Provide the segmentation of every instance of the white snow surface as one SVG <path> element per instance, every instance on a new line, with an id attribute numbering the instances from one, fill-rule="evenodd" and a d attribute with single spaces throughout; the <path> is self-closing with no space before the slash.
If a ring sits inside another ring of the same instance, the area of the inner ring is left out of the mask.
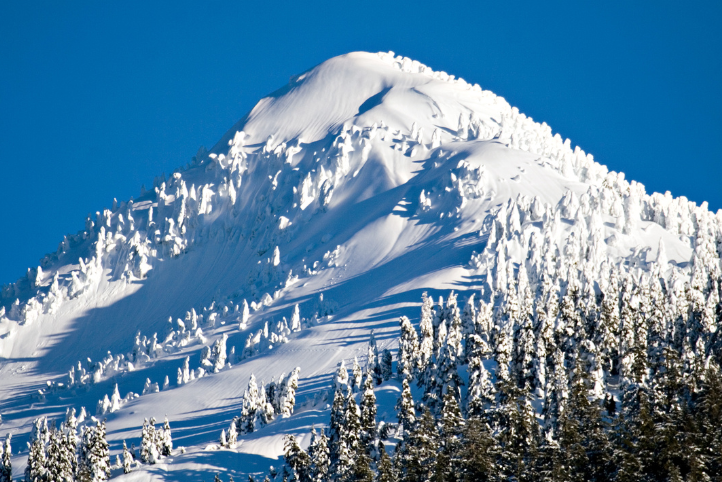
<path id="1" fill-rule="evenodd" d="M 483 257 L 490 217 L 514 200 L 518 205 L 536 198 L 553 210 L 570 190 L 575 200 L 612 183 L 622 192 L 638 191 L 644 203 L 678 204 L 691 213 L 707 209 L 667 196 L 645 194 L 643 187 L 607 170 L 542 126 L 512 109 L 504 99 L 467 82 L 391 53 L 356 52 L 333 58 L 292 79 L 290 83 L 262 100 L 209 151 L 201 150 L 192 162 L 147 192 L 89 220 L 85 231 L 65 238 L 56 252 L 15 284 L 4 287 L 0 313 L 0 432 L 13 434 L 15 477 L 23 473 L 31 421 L 42 414 L 61 419 L 67 407 L 86 407 L 90 415 L 117 383 L 121 394 L 142 393 L 146 378 L 162 386 L 167 375 L 171 386 L 125 401 L 117 411 L 105 414 L 113 459 L 125 440 L 138 446 L 143 418 L 169 416 L 176 446 L 187 448 L 158 464 L 114 475 L 123 480 L 212 480 L 214 472 L 233 473 L 235 480 L 279 466 L 285 432 L 307 437 L 311 426 L 329 423 L 325 398 L 337 363 L 358 357 L 363 367 L 369 336 L 373 329 L 380 349 L 395 347 L 400 315 L 418 320 L 422 292 L 446 297 L 453 289 L 462 300 L 482 291 L 491 257 Z M 601 229 L 608 257 L 645 267 L 656 258 L 661 239 L 671 269 L 685 269 L 693 254 L 691 234 L 685 226 L 664 227 L 643 211 L 623 230 L 616 216 L 604 212 Z M 241 398 L 251 375 L 266 381 L 302 367 L 295 413 L 244 437 L 236 449 L 208 450 L 241 409 Z M 68 370 L 82 362 L 133 352 L 138 331 L 150 339 L 155 332 L 162 347 L 128 367 L 105 368 L 96 381 L 68 387 Z M 176 384 L 176 372 L 188 355 L 191 369 L 198 369 L 201 350 L 227 333 L 231 365 L 184 384 Z M 241 358 L 248 335 L 291 318 L 296 304 L 303 320 L 301 329 L 284 334 L 287 340 L 259 345 L 254 353 Z M 400 388 L 393 381 L 378 388 L 379 418 L 395 422 L 394 404 Z M 199 332 L 183 334 L 176 323 L 192 310 L 204 315 Z M 575 225 L 574 213 L 561 217 L 560 247 Z M 163 343 L 172 317 L 177 341 Z M 252 305 L 247 323 L 241 325 L 243 299 Z M 542 220 L 522 220 L 531 229 Z"/>

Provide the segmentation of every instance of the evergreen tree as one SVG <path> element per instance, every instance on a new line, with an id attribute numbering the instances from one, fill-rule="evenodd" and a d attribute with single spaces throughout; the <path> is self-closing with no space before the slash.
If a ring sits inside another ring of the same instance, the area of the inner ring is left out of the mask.
<path id="1" fill-rule="evenodd" d="M 417 358 L 417 372 L 419 375 L 419 387 L 423 381 L 421 376 L 427 369 L 433 355 L 434 350 L 433 301 L 425 291 L 422 295 L 422 302 L 420 326 L 420 333 L 419 354 Z"/>
<path id="2" fill-rule="evenodd" d="M 460 467 L 460 474 L 463 482 L 483 482 L 500 480 L 495 460 L 498 454 L 498 448 L 495 440 L 487 423 L 481 417 L 472 417 L 467 420 L 463 430 L 462 446 L 459 456 L 461 462 Z"/>
<path id="3" fill-rule="evenodd" d="M 436 479 L 451 482 L 460 480 L 457 468 L 461 462 L 460 458 L 462 449 L 461 439 L 464 423 L 458 403 L 455 397 L 452 393 L 447 392 L 444 396 L 441 420 L 440 447 L 437 458 L 436 471 Z"/>
<path id="4" fill-rule="evenodd" d="M 361 368 L 358 362 L 357 357 L 354 357 L 354 363 L 353 361 L 352 371 L 351 384 L 355 392 L 359 391 L 362 385 L 363 381 L 363 373 Z"/>
<path id="5" fill-rule="evenodd" d="M 339 444 L 338 458 L 334 468 L 334 474 L 337 478 L 342 480 L 349 476 L 356 462 L 356 458 L 360 450 L 365 453 L 365 447 L 361 440 L 361 430 L 360 411 L 356 402 L 350 389 L 349 390 L 346 400 L 344 417 Z"/>
<path id="6" fill-rule="evenodd" d="M 172 453 L 173 446 L 171 430 L 167 416 L 166 416 L 164 420 L 164 426 L 162 430 L 162 435 L 160 443 L 160 452 L 162 456 L 170 456 Z"/>
<path id="7" fill-rule="evenodd" d="M 416 422 L 416 414 L 413 400 L 408 380 L 404 379 L 402 382 L 402 392 L 396 406 L 399 422 L 403 428 L 404 434 L 410 433 Z"/>
<path id="8" fill-rule="evenodd" d="M 377 473 L 376 482 L 396 482 L 398 478 L 391 459 L 388 454 L 382 442 L 379 442 L 379 448 L 380 457 L 377 466 Z"/>
<path id="9" fill-rule="evenodd" d="M 404 451 L 398 454 L 400 479 L 405 482 L 427 482 L 432 480 L 437 463 L 436 461 L 438 448 L 438 433 L 435 421 L 428 407 L 423 413 L 414 429 L 404 443 Z"/>
<path id="10" fill-rule="evenodd" d="M 60 430 L 56 429 L 52 429 L 50 433 L 50 439 L 48 447 L 46 479 L 49 481 L 66 482 L 73 482 L 74 480 L 77 468 L 77 461 L 75 452 L 75 448 L 70 438 Z"/>
<path id="11" fill-rule="evenodd" d="M 369 454 L 373 454 L 373 445 L 377 435 L 376 415 L 377 411 L 376 404 L 376 397 L 373 389 L 374 385 L 371 375 L 367 374 L 364 386 L 364 390 L 361 401 L 360 429 L 361 441 L 364 445 L 366 450 Z"/>
<path id="12" fill-rule="evenodd" d="M 147 418 L 144 420 L 141 437 L 141 462 L 149 464 L 154 464 L 158 461 L 160 454 L 156 442 L 156 430 L 154 425 L 155 419 L 151 418 L 150 423 Z"/>
<path id="13" fill-rule="evenodd" d="M 328 440 L 323 430 L 318 435 L 313 427 L 312 428 L 312 435 L 310 444 L 308 449 L 309 461 L 309 476 L 311 481 L 316 482 L 324 482 L 327 478 L 330 464 Z"/>
<path id="14" fill-rule="evenodd" d="M 499 435 L 500 449 L 499 463 L 505 476 L 520 481 L 535 481 L 538 477 L 536 472 L 538 441 L 539 443 L 539 428 L 535 413 L 529 401 L 528 393 L 518 388 L 513 382 L 501 380 L 497 389 L 500 394 L 500 399 L 496 415 Z"/>
<path id="15" fill-rule="evenodd" d="M 393 374 L 392 361 L 393 360 L 391 352 L 387 349 L 384 349 L 381 355 L 380 368 L 383 381 L 387 381 L 390 380 Z"/>
<path id="16" fill-rule="evenodd" d="M 85 427 L 83 433 L 81 449 L 81 455 L 78 468 L 79 480 L 83 481 L 96 482 L 106 480 L 110 477 L 110 463 L 109 448 L 106 439 L 106 435 L 105 422 L 97 422 L 96 427 Z"/>
<path id="17" fill-rule="evenodd" d="M 400 319 L 400 325 L 401 333 L 399 339 L 399 347 L 397 357 L 398 358 L 397 367 L 398 374 L 400 378 L 410 378 L 416 375 L 418 366 L 419 352 L 419 339 L 418 334 L 407 317 L 403 315 Z"/>
<path id="18" fill-rule="evenodd" d="M 29 451 L 28 460 L 25 472 L 25 482 L 42 482 L 46 481 L 47 465 L 47 460 L 44 443 L 41 438 L 36 438 L 29 444 Z"/>
<path id="19" fill-rule="evenodd" d="M 357 448 L 357 452 L 355 456 L 355 462 L 351 468 L 348 475 L 345 480 L 352 482 L 374 482 L 374 473 L 371 468 L 371 458 L 367 453 L 365 449 L 361 444 Z"/>
<path id="20" fill-rule="evenodd" d="M 132 470 L 133 458 L 132 454 L 128 449 L 124 439 L 123 444 L 122 461 L 124 473 L 128 473 Z"/>
<path id="21" fill-rule="evenodd" d="M 344 428 L 344 424 L 346 405 L 346 399 L 340 389 L 335 390 L 333 403 L 331 409 L 329 428 L 329 439 L 328 443 L 329 447 L 331 465 L 334 471 L 342 452 L 342 435 Z"/>
<path id="22" fill-rule="evenodd" d="M 307 453 L 302 449 L 293 435 L 288 435 L 285 437 L 284 450 L 284 458 L 287 466 L 292 469 L 293 480 L 299 482 L 310 482 L 310 459 Z"/>
<path id="23" fill-rule="evenodd" d="M 0 482 L 12 482 L 12 468 L 11 457 L 12 453 L 11 444 L 11 435 L 7 434 L 4 444 L 0 446 Z"/>

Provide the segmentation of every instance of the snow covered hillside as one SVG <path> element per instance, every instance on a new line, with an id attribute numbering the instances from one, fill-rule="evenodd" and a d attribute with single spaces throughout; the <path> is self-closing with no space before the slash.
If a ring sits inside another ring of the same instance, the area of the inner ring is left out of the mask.
<path id="1" fill-rule="evenodd" d="M 646 194 L 644 186 L 606 168 L 544 124 L 538 124 L 489 91 L 392 53 L 354 53 L 335 57 L 292 79 L 289 84 L 263 99 L 210 150 L 200 149 L 192 161 L 132 199 L 120 201 L 87 219 L 84 231 L 64 237 L 57 250 L 15 283 L 3 287 L 0 302 L 0 433 L 12 433 L 14 478 L 23 477 L 34 420 L 41 416 L 63 421 L 69 408 L 107 420 L 107 435 L 113 462 L 126 441 L 139 447 L 144 418 L 169 419 L 176 449 L 171 455 L 126 473 L 115 467 L 112 474 L 122 480 L 211 480 L 217 471 L 240 479 L 282 465 L 283 435 L 296 434 L 306 448 L 311 425 L 327 426 L 337 364 L 367 366 L 372 332 L 379 352 L 398 350 L 399 320 L 404 315 L 418 325 L 423 298 L 455 298 L 476 320 L 497 304 L 509 304 L 509 290 L 523 299 L 524 287 L 546 299 L 573 291 L 589 302 L 602 293 L 633 297 L 625 287 L 662 279 L 673 310 L 688 310 L 686 291 L 698 289 L 701 333 L 689 342 L 708 356 L 714 352 L 718 286 L 707 285 L 720 277 L 722 214 L 669 194 Z M 279 387 L 262 427 L 238 436 L 236 447 L 219 447 L 219 436 L 243 410 L 252 378 Z M 621 384 L 611 373 L 629 373 L 635 356 L 624 357 L 623 340 L 617 369 L 602 351 L 594 368 L 596 397 L 620 396 Z M 379 420 L 395 424 L 401 381 L 387 378 L 376 389 Z M 546 372 L 538 369 L 532 375 L 541 415 Z M 508 325 L 509 344 L 518 330 Z"/>

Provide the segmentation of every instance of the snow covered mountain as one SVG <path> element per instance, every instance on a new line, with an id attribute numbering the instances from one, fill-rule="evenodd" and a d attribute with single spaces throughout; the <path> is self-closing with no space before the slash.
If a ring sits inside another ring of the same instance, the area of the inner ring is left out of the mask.
<path id="1" fill-rule="evenodd" d="M 121 451 L 123 439 L 138 445 L 144 418 L 168 416 L 176 445 L 186 450 L 126 474 L 113 470 L 121 480 L 199 480 L 213 473 L 266 473 L 270 465 L 280 466 L 285 433 L 306 436 L 312 424 L 328 424 L 328 393 L 339 362 L 365 364 L 372 331 L 380 352 L 398 349 L 399 317 L 418 321 L 423 293 L 448 299 L 451 293 L 478 312 L 508 297 L 509 290 L 565 294 L 574 286 L 583 300 L 605 293 L 610 279 L 665 280 L 665 297 L 677 299 L 698 282 L 704 303 L 716 305 L 707 280 L 719 278 L 722 214 L 669 194 L 646 194 L 644 186 L 606 168 L 544 124 L 538 124 L 489 91 L 390 52 L 375 54 L 359 52 L 333 58 L 291 79 L 290 83 L 262 100 L 209 151 L 201 148 L 191 162 L 134 199 L 121 201 L 87 219 L 85 231 L 64 237 L 57 250 L 15 283 L 3 287 L 0 312 L 0 429 L 12 434 L 14 477 L 24 474 L 33 420 L 42 415 L 63 421 L 68 407 L 107 419 L 107 434 L 113 456 Z M 238 438 L 243 441 L 234 449 L 208 448 L 240 413 L 251 374 L 267 383 L 293 371 L 300 366 L 295 406 L 262 429 Z M 400 383 L 391 380 L 376 388 L 380 420 L 395 423 Z M 597 397 L 620 393 L 601 362 L 595 365 Z M 700 338 L 710 355 L 717 321 L 709 322 Z M 535 374 L 539 400 L 545 398 L 544 375 Z M 622 373 L 634 359 L 619 357 Z"/>

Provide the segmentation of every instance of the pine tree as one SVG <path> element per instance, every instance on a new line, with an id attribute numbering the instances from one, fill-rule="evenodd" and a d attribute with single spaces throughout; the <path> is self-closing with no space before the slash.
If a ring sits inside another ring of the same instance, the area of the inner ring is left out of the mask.
<path id="1" fill-rule="evenodd" d="M 12 468 L 11 457 L 12 453 L 11 444 L 11 434 L 8 433 L 5 440 L 4 444 L 0 446 L 0 482 L 12 482 Z"/>
<path id="2" fill-rule="evenodd" d="M 441 420 L 440 449 L 437 457 L 436 472 L 436 477 L 449 482 L 460 480 L 457 468 L 461 462 L 461 456 L 462 446 L 460 438 L 464 427 L 464 423 L 458 403 L 455 397 L 452 393 L 448 392 L 444 395 Z"/>
<path id="3" fill-rule="evenodd" d="M 150 422 L 146 419 L 144 420 L 141 437 L 141 462 L 149 464 L 154 464 L 158 461 L 160 454 L 156 442 L 156 430 L 154 425 L 155 419 L 151 418 Z"/>
<path id="4" fill-rule="evenodd" d="M 310 472 L 309 476 L 311 481 L 316 482 L 324 482 L 327 478 L 330 464 L 328 440 L 322 428 L 320 434 L 316 434 L 315 428 L 313 427 L 311 441 L 308 450 L 310 465 Z"/>
<path id="5" fill-rule="evenodd" d="M 506 477 L 512 477 L 519 481 L 532 481 L 537 479 L 536 467 L 539 438 L 539 428 L 535 413 L 529 401 L 528 393 L 516 387 L 512 382 L 503 380 L 498 383 L 497 389 L 500 394 L 499 406 L 496 415 L 499 433 L 500 449 L 500 460 L 501 468 Z"/>
<path id="6" fill-rule="evenodd" d="M 397 368 L 398 374 L 400 378 L 405 378 L 409 379 L 417 374 L 418 361 L 419 357 L 419 344 L 418 335 L 407 316 L 401 316 L 400 323 L 401 333 L 399 339 L 399 344 Z"/>
<path id="7" fill-rule="evenodd" d="M 388 454 L 382 442 L 379 442 L 379 449 L 380 457 L 377 466 L 377 472 L 378 470 L 376 481 L 379 482 L 396 482 L 398 478 L 391 459 Z"/>
<path id="8" fill-rule="evenodd" d="M 354 361 L 352 367 L 352 373 L 351 382 L 354 392 L 359 391 L 362 385 L 363 381 L 363 372 L 358 362 L 357 357 L 354 357 Z"/>
<path id="9" fill-rule="evenodd" d="M 422 302 L 420 326 L 420 335 L 419 354 L 417 358 L 417 372 L 419 375 L 419 383 L 422 383 L 421 375 L 426 371 L 433 355 L 434 349 L 433 302 L 425 291 L 422 295 Z"/>
<path id="10" fill-rule="evenodd" d="M 428 481 L 432 480 L 437 463 L 438 439 L 438 433 L 435 421 L 428 407 L 423 413 L 416 427 L 404 442 L 404 452 L 398 454 L 400 473 L 400 480 L 405 482 Z"/>
<path id="11" fill-rule="evenodd" d="M 172 453 L 173 446 L 171 430 L 167 416 L 166 416 L 164 420 L 164 426 L 162 432 L 160 447 L 160 452 L 162 456 L 170 456 Z"/>
<path id="12" fill-rule="evenodd" d="M 376 414 L 377 414 L 376 401 L 376 397 L 374 391 L 374 386 L 371 374 L 367 374 L 364 386 L 364 390 L 361 401 L 360 432 L 361 441 L 369 455 L 373 453 L 373 445 L 377 435 Z"/>
<path id="13" fill-rule="evenodd" d="M 107 480 L 110 476 L 110 463 L 109 448 L 106 439 L 106 435 L 105 422 L 97 422 L 96 427 L 86 427 L 83 432 L 81 451 L 81 456 L 78 469 L 79 476 L 79 480 L 85 480 L 95 482 Z"/>
<path id="14" fill-rule="evenodd" d="M 60 430 L 56 429 L 52 429 L 50 433 L 50 439 L 48 447 L 47 464 L 47 471 L 46 476 L 48 481 L 67 482 L 73 482 L 77 468 L 77 461 L 75 452 L 75 448 L 72 444 L 71 439 Z"/>
<path id="15" fill-rule="evenodd" d="M 350 389 L 349 390 L 346 400 L 344 419 L 339 444 L 338 459 L 334 468 L 335 476 L 342 479 L 348 476 L 352 469 L 356 461 L 356 457 L 361 445 L 361 450 L 365 452 L 365 448 L 361 440 L 361 432 L 360 411 L 356 402 Z"/>
<path id="16" fill-rule="evenodd" d="M 374 473 L 371 468 L 371 458 L 367 453 L 363 446 L 359 445 L 357 448 L 357 452 L 355 456 L 355 461 L 351 469 L 349 475 L 345 478 L 350 482 L 374 482 Z"/>
<path id="17" fill-rule="evenodd" d="M 132 454 L 128 449 L 124 439 L 123 444 L 122 461 L 124 473 L 128 473 L 132 470 L 133 458 Z"/>
<path id="18" fill-rule="evenodd" d="M 281 409 L 280 414 L 285 418 L 290 417 L 293 413 L 295 402 L 295 394 L 298 387 L 298 382 L 300 371 L 300 367 L 296 367 L 290 374 L 285 386 L 285 390 L 281 400 Z"/>
<path id="19" fill-rule="evenodd" d="M 331 410 L 329 428 L 329 439 L 328 443 L 329 447 L 331 465 L 334 472 L 342 451 L 342 435 L 344 428 L 344 424 L 346 405 L 346 398 L 338 388 L 334 393 L 334 398 Z"/>
<path id="20" fill-rule="evenodd" d="M 461 462 L 460 469 L 460 474 L 464 482 L 481 482 L 494 481 L 500 479 L 496 463 L 496 458 L 498 454 L 498 448 L 495 440 L 487 423 L 479 417 L 472 417 L 467 420 L 463 430 L 462 447 L 459 457 Z"/>
<path id="21" fill-rule="evenodd" d="M 241 433 L 250 433 L 254 432 L 256 428 L 257 412 L 259 408 L 259 389 L 255 377 L 252 373 L 246 391 L 244 392 L 242 410 L 240 421 L 241 427 Z"/>
<path id="22" fill-rule="evenodd" d="M 367 376 L 369 373 L 373 374 L 376 384 L 380 385 L 383 381 L 378 350 L 374 334 L 372 329 L 370 336 L 369 344 L 367 352 L 367 365 L 366 370 Z"/>
<path id="23" fill-rule="evenodd" d="M 387 349 L 382 350 L 380 366 L 381 374 L 383 381 L 387 381 L 390 380 L 393 374 L 392 361 L 393 360 L 391 352 Z"/>
<path id="24" fill-rule="evenodd" d="M 408 380 L 404 379 L 402 382 L 402 392 L 396 406 L 399 422 L 403 428 L 405 435 L 411 432 L 416 422 L 416 415 L 412 396 Z"/>
<path id="25" fill-rule="evenodd" d="M 300 482 L 306 482 L 310 481 L 310 459 L 307 453 L 302 449 L 293 435 L 288 435 L 285 437 L 284 450 L 284 458 L 287 466 L 292 468 L 294 480 Z"/>
<path id="26" fill-rule="evenodd" d="M 47 466 L 47 460 L 44 443 L 41 438 L 35 438 L 29 445 L 29 451 L 28 460 L 25 472 L 25 478 L 26 482 L 42 482 L 46 480 Z"/>

